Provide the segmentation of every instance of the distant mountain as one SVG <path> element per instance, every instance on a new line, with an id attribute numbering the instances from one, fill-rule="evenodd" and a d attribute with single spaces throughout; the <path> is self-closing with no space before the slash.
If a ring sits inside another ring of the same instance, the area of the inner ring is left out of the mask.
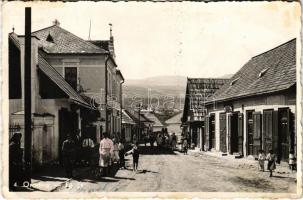
<path id="1" fill-rule="evenodd" d="M 142 79 L 128 79 L 125 81 L 125 85 L 129 86 L 130 85 L 138 85 L 146 87 L 155 86 L 178 86 L 185 87 L 186 85 L 187 77 L 183 76 L 159 76 L 155 77 L 151 77 Z"/>
<path id="2" fill-rule="evenodd" d="M 158 97 L 160 106 L 158 107 L 163 108 L 166 106 L 171 106 L 171 104 L 166 103 L 170 98 L 170 100 L 174 97 L 175 106 L 174 104 L 173 109 L 182 109 L 183 107 L 184 99 L 186 88 L 187 77 L 183 76 L 159 76 L 155 77 L 151 77 L 142 79 L 127 79 L 123 85 L 123 91 L 125 107 L 129 106 L 135 101 L 133 100 L 135 97 L 144 99 L 144 105 L 148 105 L 148 97 L 153 99 L 152 100 L 154 104 Z M 228 74 L 217 78 L 230 78 L 233 74 Z"/>

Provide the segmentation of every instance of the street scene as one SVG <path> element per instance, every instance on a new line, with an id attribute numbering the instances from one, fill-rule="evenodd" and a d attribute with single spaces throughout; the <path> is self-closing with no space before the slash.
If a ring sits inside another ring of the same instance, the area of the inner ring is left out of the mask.
<path id="1" fill-rule="evenodd" d="M 88 192 L 193 192 L 270 193 L 297 194 L 298 183 L 297 179 L 300 145 L 297 139 L 300 135 L 300 120 L 298 120 L 297 75 L 300 41 L 300 5 L 294 1 L 278 6 L 275 1 L 262 4 L 248 3 L 246 7 L 236 2 L 229 7 L 214 5 L 204 5 L 199 8 L 190 3 L 182 6 L 173 2 L 171 8 L 157 4 L 113 4 L 109 2 L 95 4 L 79 2 L 65 7 L 47 9 L 43 4 L 29 7 L 24 3 L 15 7 L 9 2 L 3 9 L 5 15 L 12 10 L 17 13 L 5 23 L 5 48 L 7 53 L 8 108 L 7 133 L 4 138 L 8 142 L 3 146 L 8 152 L 7 175 L 3 181 L 8 193 L 23 192 L 67 192 L 71 193 Z M 245 9 L 242 22 L 235 13 L 241 9 Z M 268 27 L 272 20 L 276 22 L 274 30 Z M 261 13 L 254 20 L 251 16 L 256 12 Z M 71 17 L 75 10 L 79 12 L 75 17 L 76 21 Z M 193 13 L 199 18 L 192 21 Z M 225 14 L 221 13 L 223 7 L 227 9 Z M 120 12 L 122 8 L 129 12 Z"/>

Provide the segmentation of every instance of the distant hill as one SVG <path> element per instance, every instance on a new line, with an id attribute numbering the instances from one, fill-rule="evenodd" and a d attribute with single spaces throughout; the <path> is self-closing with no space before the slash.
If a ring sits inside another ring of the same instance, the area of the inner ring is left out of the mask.
<path id="1" fill-rule="evenodd" d="M 183 76 L 158 76 L 156 77 L 152 77 L 141 79 L 128 79 L 125 81 L 125 85 L 129 86 L 132 85 L 147 87 L 162 86 L 177 86 L 186 87 L 186 83 L 187 77 Z"/>
<path id="2" fill-rule="evenodd" d="M 148 103 L 148 95 L 152 101 L 153 105 L 155 105 L 158 97 L 159 101 L 159 108 L 163 109 L 166 106 L 178 110 L 183 109 L 184 98 L 185 94 L 186 88 L 187 77 L 183 76 L 159 76 L 155 77 L 151 77 L 142 79 L 127 79 L 123 85 L 124 104 L 127 108 L 134 102 L 134 98 L 138 99 L 139 98 L 144 98 L 144 104 L 147 105 Z M 228 74 L 218 78 L 230 78 L 233 74 Z M 172 103 L 167 103 L 168 101 L 172 102 L 172 96 L 174 99 L 174 106 L 172 106 Z"/>

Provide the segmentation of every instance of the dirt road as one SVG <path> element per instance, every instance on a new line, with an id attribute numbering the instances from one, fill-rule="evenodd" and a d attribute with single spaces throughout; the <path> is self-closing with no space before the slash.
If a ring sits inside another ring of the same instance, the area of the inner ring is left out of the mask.
<path id="1" fill-rule="evenodd" d="M 164 150 L 160 151 L 152 151 L 147 147 L 141 147 L 142 154 L 139 161 L 139 171 L 136 173 L 132 171 L 131 167 L 132 160 L 131 155 L 127 157 L 128 170 L 119 170 L 113 178 L 103 178 L 98 180 L 90 177 L 86 174 L 77 177 L 68 184 L 58 189 L 57 191 L 82 192 L 89 192 L 116 191 L 121 192 L 125 191 L 134 192 L 281 192 L 285 193 L 290 192 L 296 192 L 296 187 L 295 178 L 288 173 L 282 174 L 274 174 L 275 177 L 270 178 L 268 172 L 259 172 L 256 168 L 255 164 L 240 164 L 231 160 L 205 155 L 194 154 L 188 155 L 184 155 L 181 153 Z"/>

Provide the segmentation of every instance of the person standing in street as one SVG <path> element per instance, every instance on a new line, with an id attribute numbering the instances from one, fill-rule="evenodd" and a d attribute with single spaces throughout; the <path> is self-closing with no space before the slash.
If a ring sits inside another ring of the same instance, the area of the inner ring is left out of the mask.
<path id="1" fill-rule="evenodd" d="M 15 188 L 15 183 L 21 182 L 21 178 L 23 170 L 22 171 L 23 165 L 22 159 L 23 155 L 23 152 L 20 146 L 21 144 L 21 139 L 22 135 L 20 132 L 16 132 L 12 137 L 10 140 L 9 149 L 9 188 L 10 190 L 14 190 Z"/>
<path id="2" fill-rule="evenodd" d="M 172 150 L 175 150 L 176 148 L 177 138 L 175 134 L 176 133 L 173 133 L 171 139 Z"/>
<path id="3" fill-rule="evenodd" d="M 121 139 L 118 144 L 119 156 L 120 160 L 119 161 L 119 165 L 120 169 L 122 168 L 126 169 L 125 162 L 125 158 L 124 156 L 125 152 L 124 148 L 125 148 L 123 143 L 122 139 Z"/>
<path id="4" fill-rule="evenodd" d="M 270 150 L 267 156 L 266 157 L 267 161 L 268 159 L 268 169 L 270 172 L 270 177 L 274 176 L 272 174 L 273 170 L 275 170 L 276 168 L 276 155 L 272 152 L 274 151 Z"/>
<path id="5" fill-rule="evenodd" d="M 107 133 L 105 131 L 103 134 L 103 138 L 100 143 L 99 152 L 100 155 L 99 160 L 99 165 L 102 169 L 104 177 L 105 176 L 109 175 L 109 168 L 111 164 L 111 157 L 113 154 L 113 143 L 111 139 L 109 138 Z"/>
<path id="6" fill-rule="evenodd" d="M 258 160 L 259 166 L 259 170 L 264 172 L 264 166 L 265 160 L 266 158 L 263 150 L 259 150 Z"/>
<path id="7" fill-rule="evenodd" d="M 183 144 L 184 155 L 187 155 L 188 147 L 187 139 L 185 138 L 184 137 Z"/>
<path id="8" fill-rule="evenodd" d="M 72 178 L 73 176 L 73 168 L 75 152 L 75 143 L 70 134 L 68 134 L 66 139 L 63 143 L 62 145 L 62 149 L 63 161 L 66 174 L 66 175 L 68 178 Z"/>
<path id="9" fill-rule="evenodd" d="M 93 164 L 92 163 L 92 158 L 93 154 L 92 156 L 94 145 L 95 147 L 93 140 L 88 136 L 90 135 L 86 135 L 82 142 L 83 156 L 84 161 L 87 162 L 84 164 L 89 165 Z"/>
<path id="10" fill-rule="evenodd" d="M 137 172 L 138 168 L 139 154 L 138 146 L 138 142 L 136 142 L 133 146 L 133 148 L 125 154 L 126 156 L 132 154 L 133 160 L 133 171 L 136 172 Z"/>

